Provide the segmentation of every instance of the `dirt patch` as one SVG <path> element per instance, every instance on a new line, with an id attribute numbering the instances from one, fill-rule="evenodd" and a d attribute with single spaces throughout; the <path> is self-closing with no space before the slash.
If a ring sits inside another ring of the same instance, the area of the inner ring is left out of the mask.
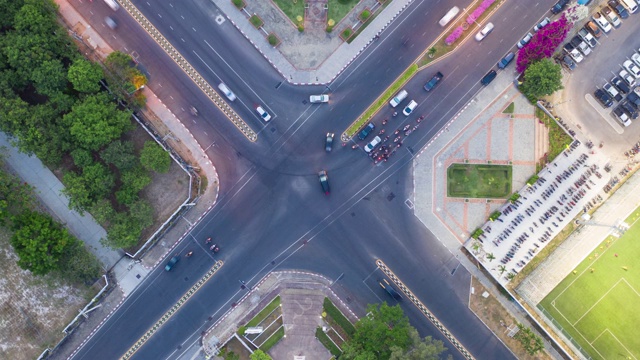
<path id="1" fill-rule="evenodd" d="M 487 289 L 476 280 L 472 278 L 472 286 L 475 290 L 475 294 L 470 294 L 470 300 L 469 307 L 510 350 L 515 354 L 518 359 L 529 360 L 551 360 L 552 358 L 544 351 L 533 356 L 528 354 L 524 349 L 519 341 L 508 336 L 508 328 L 517 325 L 517 320 L 512 316 L 509 313 L 494 296 L 490 295 L 485 299 L 482 295 Z"/>
<path id="2" fill-rule="evenodd" d="M 68 323 L 86 303 L 90 290 L 71 287 L 60 282 L 49 276 L 43 277 L 35 277 L 30 272 L 20 269 L 16 264 L 18 258 L 9 242 L 11 234 L 8 230 L 0 227 L 0 263 L 4 265 L 0 267 L 0 351 L 2 359 L 36 359 L 46 347 L 55 345 L 63 336 L 62 331 Z"/>
<path id="3" fill-rule="evenodd" d="M 222 352 L 226 351 L 227 356 L 232 352 L 239 356 L 238 360 L 249 360 L 251 353 L 246 348 L 235 336 L 221 349 Z M 214 357 L 217 359 L 224 359 L 221 357 Z"/>

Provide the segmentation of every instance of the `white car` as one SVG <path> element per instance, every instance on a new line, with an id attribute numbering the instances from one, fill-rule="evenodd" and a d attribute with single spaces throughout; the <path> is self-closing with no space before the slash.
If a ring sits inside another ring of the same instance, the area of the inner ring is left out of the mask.
<path id="1" fill-rule="evenodd" d="M 491 23 L 487 23 L 483 29 L 479 32 L 476 34 L 475 38 L 477 41 L 481 41 L 482 40 L 494 29 L 494 25 Z"/>
<path id="2" fill-rule="evenodd" d="M 368 153 L 370 152 L 381 143 L 381 138 L 378 136 L 376 136 L 372 141 L 365 146 L 364 150 Z"/>
<path id="3" fill-rule="evenodd" d="M 607 82 L 605 82 L 604 86 L 603 84 L 603 89 L 611 96 L 614 101 L 621 101 L 623 98 L 619 91 L 613 86 Z"/>
<path id="4" fill-rule="evenodd" d="M 636 79 L 625 70 L 623 70 L 619 72 L 619 75 L 622 79 L 625 82 L 632 88 L 636 85 L 635 80 Z"/>
<path id="5" fill-rule="evenodd" d="M 538 31 L 549 24 L 550 23 L 550 19 L 547 17 L 545 17 L 541 22 L 534 26 L 533 30 L 536 32 Z"/>
<path id="6" fill-rule="evenodd" d="M 405 116 L 409 116 L 416 107 L 417 106 L 417 102 L 413 100 L 411 100 L 409 104 L 404 108 L 403 113 Z"/>
<path id="7" fill-rule="evenodd" d="M 391 106 L 395 108 L 397 106 L 408 96 L 408 92 L 407 91 L 403 89 L 393 98 L 389 102 Z"/>
<path id="8" fill-rule="evenodd" d="M 640 78 L 640 68 L 630 60 L 627 60 L 623 62 L 622 66 L 636 78 Z"/>
<path id="9" fill-rule="evenodd" d="M 605 5 L 602 8 L 602 14 L 606 16 L 606 17 L 611 23 L 615 28 L 617 28 L 621 26 L 621 21 L 619 17 L 616 14 L 609 6 Z"/>
<path id="10" fill-rule="evenodd" d="M 223 83 L 220 83 L 218 87 L 220 90 L 230 101 L 234 101 L 236 98 L 235 94 Z"/>
<path id="11" fill-rule="evenodd" d="M 324 94 L 320 95 L 311 95 L 309 99 L 310 103 L 327 103 L 329 100 L 329 95 L 327 94 Z"/>
<path id="12" fill-rule="evenodd" d="M 605 33 L 609 33 L 612 29 L 612 25 L 609 22 L 600 12 L 596 12 L 592 17 L 592 18 L 596 23 Z"/>
<path id="13" fill-rule="evenodd" d="M 633 60 L 639 67 L 640 65 L 640 54 L 636 53 L 635 53 L 631 56 L 631 60 Z"/>
<path id="14" fill-rule="evenodd" d="M 569 53 L 569 55 L 573 58 L 576 63 L 579 63 L 583 61 L 584 59 L 584 57 L 577 49 L 573 48 Z"/>
<path id="15" fill-rule="evenodd" d="M 520 49 L 521 49 L 532 40 L 533 36 L 530 32 L 526 34 L 524 38 L 517 43 L 517 47 Z"/>
<path id="16" fill-rule="evenodd" d="M 266 111 L 262 106 L 259 105 L 255 107 L 257 112 L 264 121 L 267 122 L 271 119 L 271 115 L 267 112 Z"/>

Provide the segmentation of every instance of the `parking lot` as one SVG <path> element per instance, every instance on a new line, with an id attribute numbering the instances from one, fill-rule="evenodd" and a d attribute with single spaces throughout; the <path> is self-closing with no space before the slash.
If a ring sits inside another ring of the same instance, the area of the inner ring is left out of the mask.
<path id="1" fill-rule="evenodd" d="M 593 95 L 595 90 L 608 82 L 623 69 L 621 64 L 640 48 L 640 14 L 636 13 L 625 19 L 619 28 L 615 28 L 607 34 L 603 33 L 592 53 L 588 56 L 571 72 L 564 67 L 564 90 L 555 94 L 552 102 L 556 114 L 583 133 L 586 137 L 596 143 L 604 142 L 604 151 L 614 160 L 621 160 L 625 158 L 624 152 L 630 149 L 640 138 L 640 119 L 634 120 L 629 127 L 624 127 L 611 113 L 618 103 L 609 108 L 604 108 Z M 568 36 L 567 41 L 571 39 L 588 19 L 576 23 Z M 589 10 L 599 10 L 600 5 L 592 5 Z"/>

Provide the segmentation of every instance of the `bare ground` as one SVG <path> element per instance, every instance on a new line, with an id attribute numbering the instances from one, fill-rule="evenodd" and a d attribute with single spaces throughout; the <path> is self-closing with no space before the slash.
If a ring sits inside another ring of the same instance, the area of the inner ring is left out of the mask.
<path id="1" fill-rule="evenodd" d="M 518 359 L 525 360 L 553 360 L 545 351 L 543 351 L 533 356 L 528 354 L 524 349 L 519 341 L 507 335 L 508 331 L 507 328 L 517 323 L 516 319 L 510 315 L 508 311 L 491 294 L 486 298 L 481 296 L 487 289 L 480 283 L 472 278 L 472 285 L 475 289 L 475 293 L 470 295 L 469 307 L 480 319 L 515 355 Z"/>
<path id="2" fill-rule="evenodd" d="M 50 277 L 35 277 L 30 272 L 20 269 L 16 264 L 18 257 L 9 243 L 10 231 L 0 227 L 0 286 L 0 358 L 16 360 L 37 358 L 46 347 L 54 345 L 63 337 L 62 330 L 85 304 L 90 291 L 86 288 L 76 288 L 64 284 Z"/>

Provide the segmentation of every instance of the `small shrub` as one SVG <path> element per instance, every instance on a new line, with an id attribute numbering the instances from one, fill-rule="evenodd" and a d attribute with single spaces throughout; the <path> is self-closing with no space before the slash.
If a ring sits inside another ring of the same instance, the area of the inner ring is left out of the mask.
<path id="1" fill-rule="evenodd" d="M 254 15 L 249 18 L 250 22 L 258 29 L 263 26 L 263 22 L 258 15 Z"/>
<path id="2" fill-rule="evenodd" d="M 299 32 L 303 32 L 304 30 L 304 25 L 303 23 L 299 23 L 297 27 Z"/>
<path id="3" fill-rule="evenodd" d="M 347 28 L 343 30 L 340 36 L 343 40 L 347 40 L 348 39 L 352 36 L 353 32 L 351 28 Z"/>
<path id="4" fill-rule="evenodd" d="M 359 19 L 364 22 L 365 21 L 371 16 L 371 11 L 368 9 L 366 9 L 362 11 L 359 16 Z"/>
<path id="5" fill-rule="evenodd" d="M 330 33 L 333 29 L 335 25 L 335 21 L 333 19 L 329 19 L 327 23 L 326 31 Z"/>
<path id="6" fill-rule="evenodd" d="M 279 39 L 274 35 L 276 34 L 269 34 L 267 38 L 268 41 L 270 45 L 275 47 L 276 46 L 279 44 Z"/>
<path id="7" fill-rule="evenodd" d="M 242 0 L 232 0 L 233 4 L 239 9 L 245 8 L 244 7 L 244 1 Z"/>

